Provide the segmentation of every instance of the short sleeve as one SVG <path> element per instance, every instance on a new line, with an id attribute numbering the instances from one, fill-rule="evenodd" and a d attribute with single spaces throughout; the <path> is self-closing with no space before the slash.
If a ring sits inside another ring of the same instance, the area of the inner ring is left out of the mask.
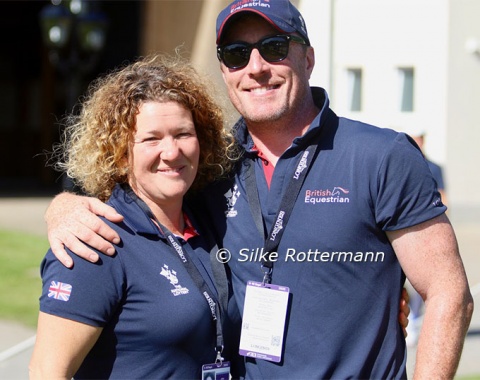
<path id="1" fill-rule="evenodd" d="M 122 299 L 124 286 L 124 275 L 121 261 L 118 255 L 111 257 L 102 255 L 97 263 L 91 263 L 70 252 L 74 262 L 73 269 L 68 269 L 62 265 L 49 249 L 41 265 L 41 273 L 43 285 L 40 300 L 40 311 L 94 326 L 103 327 L 112 316 Z"/>
<path id="2" fill-rule="evenodd" d="M 434 178 L 423 155 L 410 138 L 400 132 L 387 149 L 379 170 L 377 180 L 377 196 L 375 204 L 375 214 L 376 220 L 383 230 L 396 230 L 416 225 L 433 218 L 445 212 L 446 208 L 442 203 Z"/>

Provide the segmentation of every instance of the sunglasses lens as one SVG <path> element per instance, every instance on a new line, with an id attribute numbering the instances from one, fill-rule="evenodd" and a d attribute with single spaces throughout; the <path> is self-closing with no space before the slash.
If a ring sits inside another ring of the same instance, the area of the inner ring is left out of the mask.
<path id="1" fill-rule="evenodd" d="M 250 57 L 251 50 L 247 44 L 243 43 L 234 43 L 223 47 L 222 55 L 222 59 L 225 65 L 230 68 L 238 68 L 243 67 L 247 65 Z"/>
<path id="2" fill-rule="evenodd" d="M 249 61 L 251 52 L 253 48 L 257 48 L 264 59 L 269 62 L 278 62 L 283 60 L 287 57 L 289 48 L 289 40 L 287 36 L 278 36 L 268 37 L 254 44 L 250 44 L 241 42 L 229 44 L 222 47 L 219 51 L 219 57 L 228 68 L 235 69 L 245 67 Z"/>
<path id="3" fill-rule="evenodd" d="M 283 60 L 287 57 L 288 53 L 289 43 L 287 39 L 281 36 L 267 38 L 262 41 L 259 48 L 259 52 L 264 59 L 269 62 L 278 62 Z"/>

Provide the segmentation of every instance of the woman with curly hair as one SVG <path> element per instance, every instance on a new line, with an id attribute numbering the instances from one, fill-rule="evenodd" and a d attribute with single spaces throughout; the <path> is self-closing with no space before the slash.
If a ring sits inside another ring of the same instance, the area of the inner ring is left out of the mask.
<path id="1" fill-rule="evenodd" d="M 96 81 L 91 85 L 79 115 L 67 118 L 66 133 L 63 145 L 55 150 L 63 155 L 58 165 L 88 194 L 105 200 L 126 218 L 120 224 L 109 223 L 122 238 L 114 257 L 104 257 L 94 265 L 75 257 L 73 269 L 67 269 L 48 251 L 41 267 L 43 284 L 36 342 L 30 365 L 30 378 L 129 378 L 200 378 L 202 366 L 220 361 L 222 341 L 220 319 L 220 298 L 215 283 L 224 268 L 212 268 L 209 252 L 215 246 L 208 232 L 187 206 L 185 197 L 230 171 L 234 149 L 231 137 L 225 132 L 221 109 L 210 97 L 207 86 L 190 65 L 179 59 L 153 55 L 119 69 Z"/>

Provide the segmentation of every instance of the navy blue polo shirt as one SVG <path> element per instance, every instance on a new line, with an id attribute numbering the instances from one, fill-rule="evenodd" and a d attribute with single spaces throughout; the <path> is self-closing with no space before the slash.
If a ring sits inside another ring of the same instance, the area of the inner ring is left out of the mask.
<path id="1" fill-rule="evenodd" d="M 399 299 L 405 278 L 399 263 L 385 232 L 400 229 L 421 223 L 442 214 L 445 210 L 431 173 L 422 154 L 406 135 L 339 117 L 330 109 L 326 91 L 313 87 L 314 100 L 321 110 L 306 133 L 295 140 L 278 161 L 268 189 L 261 163 L 242 118 L 235 127 L 238 141 L 247 150 L 233 180 L 219 183 L 205 194 L 221 244 L 232 253 L 230 266 L 237 305 L 243 309 L 245 286 L 248 280 L 262 281 L 259 259 L 264 239 L 256 227 L 248 202 L 245 182 L 247 161 L 253 160 L 261 208 L 267 231 L 271 228 L 286 188 L 306 147 L 311 144 L 318 144 L 317 154 L 303 184 L 277 251 L 279 256 L 274 265 L 272 283 L 289 287 L 291 299 L 288 315 L 282 362 L 276 363 L 246 358 L 247 378 L 296 378 L 300 379 L 327 378 L 377 378 L 405 378 L 405 342 L 398 320 Z"/>
<path id="2" fill-rule="evenodd" d="M 209 307 L 178 256 L 168 244 L 164 236 L 127 190 L 117 185 L 108 203 L 126 218 L 119 226 L 108 222 L 119 234 L 122 242 L 113 258 L 101 254 L 99 264 L 93 265 L 73 254 L 74 269 L 66 269 L 49 251 L 41 266 L 43 290 L 40 300 L 40 311 L 90 325 L 103 327 L 102 334 L 74 378 L 160 379 L 171 378 L 187 379 L 200 378 L 202 364 L 215 362 L 215 329 Z M 179 238 L 182 248 L 198 269 L 211 289 L 215 292 L 209 260 L 209 245 L 200 234 L 185 241 Z M 195 226 L 195 219 L 189 215 Z"/>

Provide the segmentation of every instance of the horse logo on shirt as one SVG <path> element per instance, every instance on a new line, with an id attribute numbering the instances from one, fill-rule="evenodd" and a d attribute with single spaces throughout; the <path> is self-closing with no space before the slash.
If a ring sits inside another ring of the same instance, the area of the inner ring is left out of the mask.
<path id="1" fill-rule="evenodd" d="M 234 208 L 235 205 L 240 195 L 240 191 L 238 191 L 238 187 L 236 183 L 233 188 L 233 189 L 228 190 L 224 195 L 226 199 L 227 205 L 227 211 L 225 211 L 226 218 L 227 217 L 234 217 L 236 216 L 238 212 Z"/>
<path id="2" fill-rule="evenodd" d="M 337 196 L 337 197 L 342 195 L 342 193 L 344 194 L 348 194 L 349 192 L 349 190 L 347 190 L 341 187 L 334 187 L 332 191 L 332 196 Z"/>
<path id="3" fill-rule="evenodd" d="M 174 296 L 176 296 L 184 294 L 188 294 L 189 292 L 188 288 L 182 286 L 178 284 L 179 282 L 178 278 L 177 277 L 177 272 L 174 270 L 170 270 L 168 266 L 164 264 L 161 270 L 160 274 L 170 281 L 170 282 L 174 287 L 175 288 L 170 291 L 172 292 Z"/>

